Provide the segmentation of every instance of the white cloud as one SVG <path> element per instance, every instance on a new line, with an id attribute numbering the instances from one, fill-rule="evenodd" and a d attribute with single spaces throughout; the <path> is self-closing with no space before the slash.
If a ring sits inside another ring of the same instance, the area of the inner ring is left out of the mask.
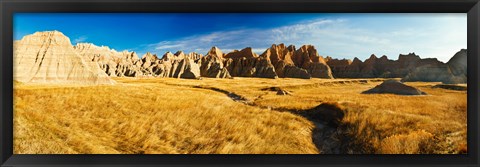
<path id="1" fill-rule="evenodd" d="M 159 50 L 166 49 L 175 48 L 184 47 L 184 45 L 180 44 L 169 44 L 165 42 L 162 42 L 165 44 L 160 44 L 156 46 L 155 50 Z"/>
<path id="2" fill-rule="evenodd" d="M 84 42 L 89 38 L 85 36 L 81 36 L 75 39 L 74 40 L 75 43 L 79 43 Z"/>
<path id="3" fill-rule="evenodd" d="M 449 60 L 454 54 L 462 48 L 466 48 L 466 19 L 458 19 L 458 17 L 446 18 L 434 20 L 421 26 L 415 25 L 406 25 L 398 27 L 387 27 L 389 30 L 375 30 L 367 25 L 360 26 L 352 24 L 352 20 L 340 19 L 320 19 L 269 29 L 247 29 L 227 31 L 221 31 L 187 37 L 176 40 L 168 40 L 148 45 L 147 49 L 162 54 L 167 51 L 172 51 L 183 50 L 186 52 L 190 52 L 194 51 L 203 54 L 207 53 L 212 46 L 217 46 L 224 52 L 229 52 L 235 49 L 239 50 L 248 47 L 252 47 L 254 51 L 259 54 L 263 53 L 272 44 L 284 43 L 287 45 L 293 44 L 298 48 L 302 45 L 307 44 L 311 44 L 315 46 L 321 55 L 337 58 L 347 58 L 352 59 L 357 56 L 362 60 L 366 59 L 372 54 L 376 54 L 377 56 L 386 55 L 391 59 L 397 59 L 399 54 L 406 54 L 412 52 L 419 54 L 422 58 L 433 57 L 445 62 Z"/>

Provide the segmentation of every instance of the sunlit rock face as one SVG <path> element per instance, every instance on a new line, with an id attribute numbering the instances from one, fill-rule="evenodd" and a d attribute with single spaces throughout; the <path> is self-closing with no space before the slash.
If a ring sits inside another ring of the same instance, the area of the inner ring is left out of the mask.
<path id="1" fill-rule="evenodd" d="M 69 38 L 62 33 L 57 31 L 47 31 L 43 32 L 37 32 L 31 35 L 27 35 L 18 41 L 14 42 L 14 80 L 26 83 L 60 83 L 83 84 L 114 84 L 115 82 L 109 78 L 105 72 L 99 68 L 99 66 L 83 59 L 75 50 L 71 43 Z"/>
<path id="2" fill-rule="evenodd" d="M 231 76 L 224 64 L 224 54 L 219 48 L 214 46 L 209 51 L 201 60 L 200 72 L 202 77 L 219 78 L 231 78 Z"/>
<path id="3" fill-rule="evenodd" d="M 163 77 L 197 79 L 202 77 L 217 78 L 248 77 L 271 78 L 300 78 L 304 79 L 317 78 L 403 78 L 402 81 L 425 81 L 451 83 L 467 83 L 467 50 L 463 49 L 453 56 L 448 63 L 439 62 L 436 58 L 421 59 L 416 53 L 400 54 L 397 60 L 391 60 L 384 56 L 378 57 L 372 54 L 369 58 L 363 61 L 357 58 L 351 60 L 320 56 L 316 48 L 312 45 L 304 45 L 297 49 L 294 45 L 274 44 L 259 55 L 255 53 L 251 47 L 226 53 L 216 46 L 212 47 L 205 55 L 193 52 L 187 54 L 182 51 L 164 53 L 161 58 L 149 52 L 140 57 L 133 51 L 117 51 L 106 46 L 99 46 L 89 43 L 78 43 L 73 47 L 68 37 L 57 31 L 45 31 L 26 36 L 21 40 L 14 42 L 15 55 L 15 79 L 21 82 L 43 82 L 97 84 L 114 83 L 109 77 Z"/>
<path id="4" fill-rule="evenodd" d="M 252 48 L 248 47 L 240 51 L 236 50 L 225 55 L 224 59 L 225 65 L 227 69 L 232 77 L 249 77 L 272 78 L 276 78 L 278 77 L 275 71 L 274 67 L 269 60 L 263 57 L 259 57 L 256 53 L 253 52 Z"/>
<path id="5" fill-rule="evenodd" d="M 120 52 L 116 51 L 105 46 L 97 46 L 93 44 L 89 43 L 79 43 L 73 47 L 77 53 L 78 53 L 86 60 L 97 63 L 98 65 L 107 75 L 115 77 L 126 77 L 124 76 L 133 77 L 142 74 L 140 70 L 141 64 L 137 55 L 135 52 L 124 51 Z"/>
<path id="6" fill-rule="evenodd" d="M 294 45 L 286 46 L 283 44 L 274 44 L 264 52 L 260 56 L 268 59 L 275 68 L 276 73 L 278 77 L 285 78 L 301 78 L 308 79 L 313 77 L 316 78 L 333 78 L 332 72 L 330 68 L 322 56 L 320 56 L 314 46 L 310 45 L 304 45 L 297 50 L 296 50 Z"/>

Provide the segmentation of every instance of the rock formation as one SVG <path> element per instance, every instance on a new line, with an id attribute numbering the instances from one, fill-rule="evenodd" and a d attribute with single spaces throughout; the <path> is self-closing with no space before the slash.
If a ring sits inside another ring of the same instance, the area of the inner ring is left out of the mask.
<path id="1" fill-rule="evenodd" d="M 109 78 L 105 72 L 99 68 L 99 66 L 83 59 L 75 50 L 71 43 L 69 38 L 62 33 L 57 31 L 46 31 L 44 32 L 39 32 L 23 37 L 20 41 L 16 41 L 14 47 L 14 80 L 26 83 L 57 83 L 80 84 L 90 84 L 94 85 L 99 84 L 114 84 L 115 82 Z"/>
<path id="2" fill-rule="evenodd" d="M 219 48 L 214 46 L 210 50 L 206 55 L 206 56 L 202 57 L 201 62 L 200 70 L 201 76 L 205 77 L 218 78 L 232 78 L 229 72 L 226 67 L 225 69 L 224 62 L 224 54 Z"/>
<path id="3" fill-rule="evenodd" d="M 97 46 L 93 44 L 89 43 L 79 43 L 74 46 L 75 51 L 81 55 L 85 59 L 98 64 L 98 65 L 107 75 L 117 77 L 122 77 L 126 76 L 129 77 L 133 77 L 144 74 L 140 71 L 141 63 L 136 53 L 134 52 L 130 52 L 126 51 L 118 52 L 105 46 Z"/>
<path id="4" fill-rule="evenodd" d="M 200 78 L 200 68 L 196 62 L 192 58 L 202 56 L 195 53 L 191 53 L 186 55 L 181 51 L 174 53 L 168 52 L 163 55 L 161 59 L 156 56 L 158 55 L 153 55 L 148 52 L 142 57 L 141 62 L 142 62 L 141 69 L 144 75 L 147 75 L 157 77 L 170 77 L 177 78 L 196 79 Z"/>
<path id="5" fill-rule="evenodd" d="M 198 64 L 193 61 L 199 59 L 203 56 L 194 52 L 187 54 L 187 55 L 180 51 L 174 54 L 169 52 L 165 53 L 161 59 L 160 59 L 154 54 L 148 52 L 140 59 L 135 52 L 129 52 L 127 51 L 119 52 L 104 46 L 100 47 L 92 44 L 81 43 L 74 46 L 75 50 L 87 60 L 97 63 L 100 68 L 109 76 L 128 77 L 146 76 L 182 78 L 195 79 L 200 77 L 200 72 Z"/>
<path id="6" fill-rule="evenodd" d="M 363 63 L 360 59 L 356 58 L 352 61 L 347 60 L 343 59 L 342 60 L 327 58 L 326 61 L 332 70 L 334 77 L 341 78 L 400 78 L 404 77 L 411 71 L 418 67 L 425 65 L 438 65 L 443 63 L 434 58 L 421 59 L 419 56 L 414 53 L 410 53 L 406 55 L 400 54 L 398 60 L 389 60 L 385 55 L 379 58 L 373 54 L 367 59 Z"/>
<path id="7" fill-rule="evenodd" d="M 172 66 L 171 74 L 170 77 L 179 78 L 193 79 L 197 79 L 200 78 L 200 67 L 195 60 L 199 60 L 202 56 L 194 52 L 190 53 L 187 55 L 184 54 L 183 51 L 179 51 L 174 54 L 174 57 L 172 61 L 173 61 L 171 66 Z"/>
<path id="8" fill-rule="evenodd" d="M 276 78 L 278 77 L 275 71 L 274 67 L 269 60 L 263 57 L 259 57 L 256 53 L 254 53 L 250 47 L 246 47 L 240 51 L 236 50 L 225 55 L 225 59 L 224 63 L 231 76 L 236 77 L 249 77 L 272 78 Z"/>
<path id="9" fill-rule="evenodd" d="M 347 71 L 348 71 L 347 69 L 352 63 L 352 61 L 347 59 L 334 59 L 330 57 L 327 57 L 326 60 L 325 60 L 331 69 L 333 77 L 335 78 L 339 78 L 343 77 L 348 76 Z"/>
<path id="10" fill-rule="evenodd" d="M 467 81 L 467 51 L 466 49 L 462 49 L 454 55 L 447 63 L 448 67 L 449 66 L 452 73 L 457 79 L 459 83 L 466 83 Z"/>
<path id="11" fill-rule="evenodd" d="M 171 68 L 170 63 L 165 63 L 164 65 L 163 61 L 158 58 L 156 54 L 152 54 L 148 52 L 142 56 L 140 60 L 141 66 L 141 70 L 142 74 L 148 76 L 163 77 L 167 77 L 170 72 Z M 165 54 L 172 54 L 169 52 Z"/>
<path id="12" fill-rule="evenodd" d="M 418 67 L 413 70 L 405 76 L 402 80 L 404 82 L 414 81 L 433 82 L 441 82 L 446 84 L 467 83 L 467 49 L 463 49 L 458 52 L 446 63 L 426 64 Z"/>
<path id="13" fill-rule="evenodd" d="M 318 55 L 317 51 L 314 46 L 310 45 L 303 45 L 302 47 L 295 51 L 295 52 L 292 57 L 293 57 L 293 61 L 296 66 L 307 70 L 311 77 L 316 78 L 333 78 L 333 76 L 330 68 L 326 63 L 323 57 Z"/>
<path id="14" fill-rule="evenodd" d="M 362 92 L 364 94 L 377 94 L 388 93 L 402 95 L 425 95 L 426 93 L 421 91 L 414 87 L 406 85 L 396 80 L 386 80 L 381 84 L 369 90 Z"/>
<path id="15" fill-rule="evenodd" d="M 70 40 L 58 31 L 39 33 L 27 37 L 21 41 L 15 41 L 15 50 L 17 59 L 15 63 L 26 63 L 32 66 L 44 66 L 46 67 L 29 68 L 20 70 L 17 77 L 24 81 L 51 80 L 45 78 L 61 78 L 56 80 L 73 80 L 64 78 L 67 72 L 62 69 L 49 69 L 57 64 L 58 68 L 73 68 L 62 60 L 55 60 L 50 63 L 50 59 L 57 59 L 64 54 L 72 55 L 68 61 L 74 61 L 85 66 L 86 70 L 97 73 L 100 68 L 99 83 L 110 80 L 104 74 L 113 77 L 140 77 L 144 76 L 198 79 L 202 77 L 220 78 L 243 77 L 279 78 L 301 78 L 305 79 L 316 78 L 403 78 L 403 81 L 438 81 L 446 83 L 465 83 L 467 79 L 466 50 L 461 50 L 447 63 L 443 63 L 434 58 L 422 59 L 414 53 L 404 55 L 400 54 L 397 60 L 390 60 L 385 56 L 378 57 L 373 54 L 363 62 L 355 57 L 353 61 L 345 59 L 334 59 L 330 57 L 322 58 L 313 45 L 303 45 L 297 50 L 294 45 L 274 44 L 260 55 L 256 55 L 250 47 L 224 54 L 218 47 L 212 47 L 205 56 L 194 52 L 187 54 L 181 51 L 175 53 L 167 52 L 160 58 L 155 54 L 147 53 L 140 58 L 135 52 L 124 51 L 119 52 L 104 46 L 98 46 L 88 43 L 81 43 L 71 46 Z M 83 61 L 76 60 L 79 56 Z M 32 62 L 25 60 L 33 58 Z M 42 78 L 43 73 L 49 73 Z M 52 75 L 60 70 L 59 74 Z"/>
<path id="16" fill-rule="evenodd" d="M 297 68 L 294 64 L 292 58 L 292 56 L 295 50 L 294 46 L 292 45 L 287 48 L 284 44 L 281 44 L 277 45 L 273 44 L 272 46 L 259 56 L 268 59 L 274 67 L 276 72 L 277 76 L 282 78 L 289 77 L 293 77 L 291 76 L 286 76 L 285 73 L 285 67 L 287 66 L 291 68 Z M 309 74 L 307 78 L 310 78 Z M 299 67 L 298 70 L 300 70 Z"/>
<path id="17" fill-rule="evenodd" d="M 316 49 L 310 45 L 305 45 L 296 51 L 295 46 L 291 45 L 287 47 L 283 44 L 276 45 L 274 44 L 268 49 L 263 53 L 259 56 L 268 59 L 274 67 L 277 75 L 282 78 L 299 78 L 308 79 L 312 77 L 319 78 L 333 78 L 330 67 L 326 63 L 323 57 L 319 56 Z"/>

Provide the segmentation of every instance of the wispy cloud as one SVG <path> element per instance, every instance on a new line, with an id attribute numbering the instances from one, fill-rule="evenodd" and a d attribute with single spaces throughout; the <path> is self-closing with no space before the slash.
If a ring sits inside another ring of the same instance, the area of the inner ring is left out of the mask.
<path id="1" fill-rule="evenodd" d="M 339 58 L 351 58 L 358 57 L 361 59 L 367 59 L 371 54 L 382 55 L 387 55 L 391 59 L 396 59 L 398 55 L 413 52 L 417 53 L 422 57 L 434 57 L 446 62 L 454 53 L 462 48 L 466 48 L 466 24 L 457 19 L 451 20 L 451 25 L 440 24 L 434 24 L 431 26 L 409 26 L 394 28 L 388 31 L 377 31 L 365 26 L 353 26 L 351 20 L 343 19 L 319 19 L 268 29 L 246 29 L 227 31 L 220 31 L 186 37 L 174 40 L 167 40 L 152 44 L 147 45 L 146 50 L 156 52 L 162 54 L 168 51 L 174 52 L 180 50 L 187 52 L 195 51 L 204 54 L 213 46 L 217 46 L 225 52 L 229 52 L 235 49 L 239 50 L 246 47 L 252 47 L 255 53 L 261 54 L 272 44 L 284 43 L 288 45 L 292 44 L 298 47 L 305 44 L 314 44 L 321 55 Z M 463 32 L 463 24 L 465 24 Z"/>
<path id="2" fill-rule="evenodd" d="M 149 44 L 147 48 L 152 51 L 163 53 L 169 51 L 173 52 L 179 50 L 183 50 L 189 52 L 195 51 L 204 54 L 213 46 L 218 46 L 225 52 L 229 52 L 233 50 L 239 50 L 248 47 L 253 47 L 253 51 L 260 54 L 261 53 L 272 44 L 277 43 L 287 43 L 302 37 L 303 34 L 292 33 L 288 33 L 288 31 L 300 31 L 311 30 L 316 26 L 320 26 L 328 24 L 332 24 L 341 20 L 327 20 L 323 19 L 301 24 L 298 24 L 271 29 L 247 29 L 227 31 L 220 31 L 187 37 L 176 40 L 163 41 L 153 44 Z"/>
<path id="3" fill-rule="evenodd" d="M 86 36 L 81 36 L 75 39 L 74 40 L 75 43 L 79 43 L 84 42 L 89 38 Z"/>
<path id="4" fill-rule="evenodd" d="M 161 50 L 173 48 L 179 48 L 186 47 L 182 44 L 171 44 L 171 42 L 166 41 L 162 41 L 164 42 L 161 42 L 155 45 L 156 46 L 155 50 Z"/>

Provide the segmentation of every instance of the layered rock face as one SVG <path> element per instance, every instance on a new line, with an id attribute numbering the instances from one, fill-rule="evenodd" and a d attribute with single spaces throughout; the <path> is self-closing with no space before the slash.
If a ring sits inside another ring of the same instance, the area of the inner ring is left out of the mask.
<path id="1" fill-rule="evenodd" d="M 467 83 L 467 49 L 462 49 L 453 56 L 447 63 L 433 64 L 428 64 L 420 66 L 416 68 L 406 75 L 402 80 L 403 82 L 409 81 L 413 81 L 436 82 L 441 82 L 447 84 Z"/>
<path id="2" fill-rule="evenodd" d="M 137 55 L 135 52 L 130 52 L 126 51 L 118 52 L 105 46 L 97 46 L 93 44 L 89 43 L 79 43 L 74 46 L 75 51 L 81 55 L 85 59 L 98 64 L 98 65 L 107 75 L 117 77 L 133 77 L 143 75 L 140 69 L 141 63 Z"/>
<path id="3" fill-rule="evenodd" d="M 466 83 L 467 71 L 467 49 L 462 49 L 454 55 L 447 63 L 447 64 L 450 68 L 451 71 L 454 76 L 460 77 L 464 77 Z"/>
<path id="4" fill-rule="evenodd" d="M 318 55 L 317 50 L 313 46 L 309 45 L 305 45 L 296 51 L 295 46 L 291 45 L 287 47 L 283 44 L 276 45 L 274 44 L 268 49 L 263 53 L 259 56 L 268 59 L 274 67 L 276 72 L 279 77 L 284 78 L 301 78 L 308 79 L 312 77 L 319 78 L 333 78 L 333 76 L 330 68 L 322 57 Z"/>
<path id="5" fill-rule="evenodd" d="M 165 77 L 196 79 L 200 77 L 199 65 L 194 60 L 200 59 L 203 55 L 192 52 L 187 55 L 180 51 L 174 54 L 169 52 L 165 53 L 161 59 L 154 55 L 148 52 L 139 59 L 135 52 L 131 52 L 125 51 L 119 52 L 104 46 L 100 47 L 92 44 L 81 43 L 74 46 L 75 49 L 82 57 L 90 62 L 96 63 L 107 75 L 115 77 L 138 77 L 142 76 Z"/>
<path id="6" fill-rule="evenodd" d="M 326 63 L 331 67 L 334 77 L 341 78 L 400 78 L 404 77 L 411 71 L 421 66 L 428 65 L 439 65 L 443 63 L 433 58 L 422 59 L 414 53 L 409 54 L 405 55 L 400 54 L 398 60 L 390 60 L 385 56 L 378 58 L 374 55 L 372 55 L 367 59 L 363 63 L 360 59 L 356 58 L 352 61 L 347 60 L 343 59 L 342 60 L 327 58 Z"/>
<path id="7" fill-rule="evenodd" d="M 167 75 L 170 77 L 177 78 L 196 79 L 200 78 L 200 67 L 198 63 L 198 62 L 201 58 L 203 56 L 194 52 L 190 53 L 186 56 L 183 51 L 177 51 L 172 57 L 172 55 L 168 53 L 162 57 L 162 61 L 163 60 L 165 64 L 169 62 L 171 63 L 171 70 L 170 74 Z"/>
<path id="8" fill-rule="evenodd" d="M 151 53 L 147 53 L 141 57 L 141 63 L 142 61 L 141 70 L 144 75 L 159 77 L 186 78 L 187 79 L 196 79 L 200 78 L 200 68 L 198 64 L 192 59 L 196 57 L 201 57 L 201 55 L 195 53 L 191 53 L 186 55 L 182 52 L 178 52 L 174 54 L 168 52 L 163 55 L 161 59 L 156 56 L 158 55 L 152 55 Z"/>
<path id="9" fill-rule="evenodd" d="M 363 62 L 357 58 L 352 60 L 342 59 L 324 58 L 319 55 L 315 47 L 311 45 L 303 45 L 297 50 L 294 45 L 274 44 L 259 56 L 249 47 L 225 54 L 217 47 L 212 47 L 205 56 L 194 52 L 187 54 L 181 51 L 175 53 L 167 52 L 160 59 L 156 54 L 147 53 L 139 58 L 135 52 L 124 51 L 119 52 L 104 46 L 98 46 L 88 43 L 82 43 L 72 46 L 68 37 L 57 31 L 50 32 L 39 32 L 25 37 L 20 41 L 14 41 L 15 50 L 16 76 L 17 80 L 25 82 L 68 82 L 92 80 L 96 83 L 107 83 L 114 82 L 107 76 L 116 77 L 139 77 L 146 76 L 197 79 L 201 77 L 221 78 L 244 77 L 277 78 L 301 78 L 305 79 L 314 78 L 403 78 L 403 81 L 431 81 L 449 83 L 466 83 L 467 79 L 467 51 L 463 49 L 459 52 L 447 63 L 443 63 L 434 58 L 422 59 L 414 53 L 404 55 L 400 54 L 398 60 L 390 60 L 385 56 L 379 57 L 372 55 Z"/>
<path id="10" fill-rule="evenodd" d="M 207 55 L 201 58 L 201 63 L 200 70 L 201 76 L 205 77 L 218 78 L 231 78 L 231 76 L 229 72 L 225 66 L 224 65 L 224 53 L 217 47 L 212 47 L 208 53 L 207 54 Z"/>
<path id="11" fill-rule="evenodd" d="M 171 66 L 167 66 L 167 65 L 171 65 L 171 63 L 165 64 L 158 58 L 156 54 L 154 55 L 149 52 L 146 53 L 146 54 L 142 56 L 140 60 L 141 64 L 141 65 L 140 69 L 142 74 L 147 76 L 166 77 L 170 74 Z M 172 54 L 169 52 L 165 54 Z"/>
<path id="12" fill-rule="evenodd" d="M 325 60 L 331 69 L 333 77 L 338 78 L 342 76 L 343 77 L 347 76 L 349 74 L 345 74 L 347 73 L 347 68 L 353 63 L 352 60 L 346 59 L 333 59 L 332 57 L 328 57 L 327 55 L 327 58 Z"/>
<path id="13" fill-rule="evenodd" d="M 96 85 L 97 84 L 114 84 L 115 82 L 109 78 L 105 72 L 99 68 L 97 64 L 86 61 L 75 50 L 71 43 L 69 38 L 62 33 L 57 31 L 47 31 L 45 32 L 39 32 L 23 37 L 21 40 L 14 43 L 14 80 L 26 83 L 57 83 L 80 84 Z"/>
<path id="14" fill-rule="evenodd" d="M 240 51 L 236 50 L 225 55 L 225 65 L 227 69 L 232 77 L 250 77 L 271 78 L 276 78 L 278 77 L 275 71 L 274 67 L 269 60 L 263 57 L 259 57 L 256 53 L 254 53 L 250 47 L 245 48 Z"/>
<path id="15" fill-rule="evenodd" d="M 310 45 L 304 45 L 296 51 L 293 55 L 293 59 L 294 63 L 297 67 L 300 67 L 307 70 L 310 75 L 315 78 L 333 78 L 333 76 L 330 68 L 326 63 L 323 57 L 318 55 L 317 51 L 314 46 Z"/>

